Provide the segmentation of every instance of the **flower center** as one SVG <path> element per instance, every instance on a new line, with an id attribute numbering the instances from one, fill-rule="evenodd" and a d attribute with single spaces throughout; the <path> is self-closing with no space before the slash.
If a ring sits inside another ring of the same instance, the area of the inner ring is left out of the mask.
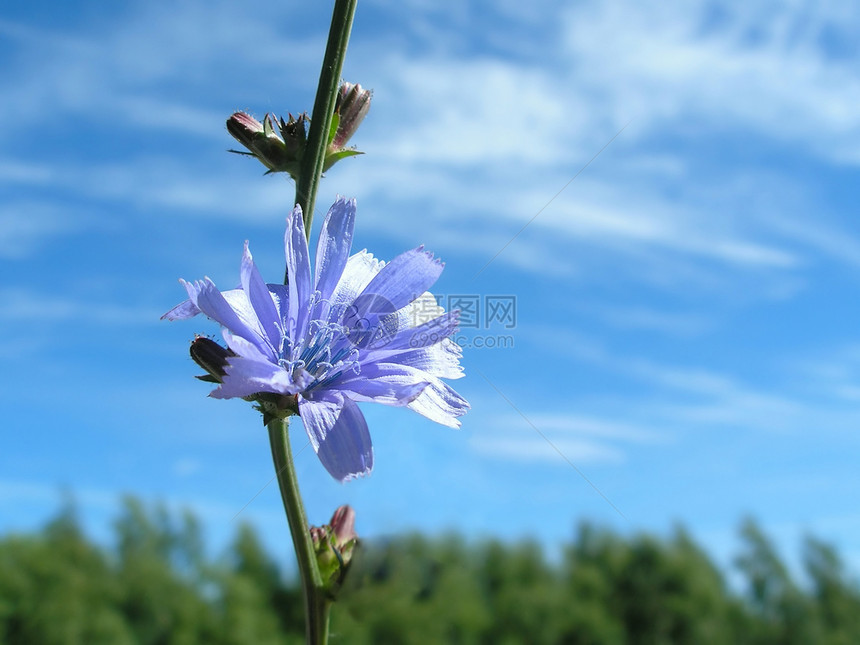
<path id="1" fill-rule="evenodd" d="M 318 319 L 310 321 L 304 342 L 296 344 L 291 351 L 285 347 L 284 354 L 289 354 L 289 359 L 285 356 L 279 360 L 279 364 L 295 378 L 297 370 L 305 370 L 315 379 L 306 389 L 325 386 L 346 372 L 351 371 L 358 375 L 361 370 L 358 360 L 358 351 L 347 337 L 348 329 L 337 323 Z"/>

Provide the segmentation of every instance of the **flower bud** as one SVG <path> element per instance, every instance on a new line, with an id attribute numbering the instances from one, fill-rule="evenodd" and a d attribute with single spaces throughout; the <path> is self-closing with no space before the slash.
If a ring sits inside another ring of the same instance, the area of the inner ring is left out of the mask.
<path id="1" fill-rule="evenodd" d="M 288 172 L 295 180 L 297 176 L 306 140 L 306 117 L 302 114 L 297 121 L 290 114 L 290 121 L 285 123 L 282 117 L 277 122 L 281 137 L 275 131 L 275 118 L 267 113 L 262 123 L 245 113 L 237 111 L 227 121 L 228 132 L 240 143 L 247 148 L 249 152 L 231 150 L 231 152 L 255 157 L 268 168 L 268 172 Z"/>
<path id="2" fill-rule="evenodd" d="M 358 155 L 363 153 L 353 148 L 345 148 L 346 144 L 355 133 L 369 111 L 372 93 L 368 90 L 363 89 L 359 84 L 344 82 L 339 89 L 336 101 L 326 158 L 324 162 L 324 172 L 338 161 L 347 157 Z"/>
<path id="3" fill-rule="evenodd" d="M 355 511 L 348 505 L 343 505 L 336 510 L 330 522 L 333 531 L 336 537 L 338 548 L 340 548 L 342 555 L 347 548 L 352 549 L 357 541 L 357 535 L 354 528 L 355 520 Z"/>
<path id="4" fill-rule="evenodd" d="M 329 594 L 333 598 L 342 585 L 350 565 L 354 549 L 359 541 L 354 529 L 355 513 L 351 506 L 345 505 L 338 508 L 333 515 L 329 524 L 322 527 L 310 527 L 310 533 L 314 544 L 318 567 L 324 585 Z"/>
<path id="5" fill-rule="evenodd" d="M 359 84 L 344 82 L 341 86 L 336 100 L 335 111 L 339 119 L 335 135 L 331 143 L 331 147 L 336 150 L 342 149 L 354 134 L 369 111 L 372 93 L 368 90 L 363 89 Z"/>

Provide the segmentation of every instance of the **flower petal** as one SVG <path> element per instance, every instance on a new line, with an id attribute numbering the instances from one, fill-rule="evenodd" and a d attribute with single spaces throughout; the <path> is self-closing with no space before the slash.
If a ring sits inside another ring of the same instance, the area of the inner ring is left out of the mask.
<path id="1" fill-rule="evenodd" d="M 460 312 L 456 310 L 444 314 L 417 326 L 402 328 L 392 333 L 386 333 L 388 319 L 382 319 L 378 328 L 379 332 L 366 349 L 370 352 L 377 351 L 415 349 L 432 346 L 451 336 L 458 329 Z"/>
<path id="2" fill-rule="evenodd" d="M 330 399 L 321 399 L 309 400 L 303 397 L 299 398 L 299 412 L 313 447 L 327 471 L 336 479 L 342 482 L 357 476 L 368 474 L 373 466 L 373 453 L 371 440 L 366 422 L 357 405 L 347 397 L 335 396 Z"/>
<path id="3" fill-rule="evenodd" d="M 437 377 L 428 372 L 408 365 L 392 363 L 375 363 L 368 365 L 362 365 L 360 375 L 344 377 L 333 382 L 328 388 L 354 393 L 358 400 L 368 400 L 389 405 L 404 405 L 435 422 L 458 429 L 461 423 L 456 418 L 463 415 L 470 407 L 467 401 Z M 385 392 L 385 386 L 405 397 L 410 385 L 422 385 L 416 396 L 410 400 L 401 402 L 393 402 L 394 394 Z"/>
<path id="4" fill-rule="evenodd" d="M 421 379 L 421 373 L 414 369 L 391 363 L 382 363 L 362 366 L 361 375 L 353 375 L 337 380 L 330 385 L 331 389 L 349 392 L 350 397 L 358 401 L 370 401 L 386 405 L 399 407 L 406 406 L 417 398 L 429 384 L 429 379 Z"/>
<path id="5" fill-rule="evenodd" d="M 261 337 L 265 336 L 260 323 L 247 295 L 241 287 L 233 289 L 220 292 L 241 321 Z"/>
<path id="6" fill-rule="evenodd" d="M 272 362 L 267 355 L 260 351 L 256 345 L 237 335 L 232 333 L 227 329 L 223 329 L 222 334 L 230 350 L 239 356 L 258 361 Z"/>
<path id="7" fill-rule="evenodd" d="M 224 399 L 238 397 L 245 397 L 261 392 L 266 392 L 291 395 L 297 393 L 298 388 L 291 380 L 287 372 L 277 365 L 273 364 L 266 360 L 258 360 L 241 356 L 229 358 L 225 369 L 226 373 L 220 386 L 210 394 L 211 397 Z"/>
<path id="8" fill-rule="evenodd" d="M 348 200 L 341 197 L 330 208 L 320 231 L 316 253 L 316 263 L 315 268 L 316 284 L 315 289 L 319 291 L 321 300 L 329 300 L 343 273 L 348 260 L 352 242 L 356 210 L 355 199 Z"/>
<path id="9" fill-rule="evenodd" d="M 280 318 L 268 288 L 254 262 L 246 240 L 244 248 L 240 271 L 242 289 L 245 293 L 254 311 L 264 336 L 267 340 L 272 350 L 272 354 L 276 354 L 280 348 L 281 340 L 283 335 L 280 326 Z"/>
<path id="10" fill-rule="evenodd" d="M 332 305 L 332 311 L 336 313 L 342 313 L 381 270 L 385 263 L 375 258 L 364 249 L 349 258 L 347 262 L 342 275 L 330 298 Z"/>
<path id="11" fill-rule="evenodd" d="M 356 299 L 355 304 L 357 319 L 365 318 L 369 313 L 378 314 L 388 314 L 398 310 L 411 303 L 431 287 L 440 276 L 444 266 L 441 262 L 433 258 L 432 254 L 420 247 L 401 254 L 384 266 Z"/>
<path id="12" fill-rule="evenodd" d="M 285 252 L 287 264 L 288 290 L 288 311 L 286 331 L 290 339 L 294 342 L 305 336 L 308 321 L 311 292 L 310 262 L 307 241 L 305 234 L 301 207 L 296 205 L 287 218 L 287 227 L 285 237 Z"/>
<path id="13" fill-rule="evenodd" d="M 171 321 L 189 319 L 201 313 L 200 309 L 189 299 L 177 305 L 159 318 L 162 320 L 167 320 Z"/>
<path id="14" fill-rule="evenodd" d="M 243 311 L 241 318 L 235 307 L 236 299 L 241 299 L 236 290 L 222 294 L 207 277 L 203 280 L 191 283 L 182 281 L 188 293 L 190 299 L 200 311 L 237 335 L 242 337 L 254 344 L 264 354 L 273 356 L 270 360 L 274 361 L 274 357 L 267 341 L 263 336 L 255 316 L 252 311 Z M 229 302 L 225 297 L 229 294 L 233 302 Z"/>
<path id="15" fill-rule="evenodd" d="M 287 322 L 289 315 L 289 286 L 282 284 L 273 284 L 269 283 L 267 287 L 269 291 L 279 315 L 280 327 L 289 339 L 288 333 L 289 329 Z"/>
<path id="16" fill-rule="evenodd" d="M 228 330 L 224 330 L 223 335 L 229 348 L 236 354 L 241 357 L 260 362 L 270 362 L 267 357 L 260 352 L 256 346 L 242 338 L 232 334 Z M 310 373 L 303 369 L 299 368 L 295 368 L 290 372 L 285 369 L 278 364 L 272 364 L 287 375 L 287 380 L 292 384 L 283 392 L 293 394 L 303 391 L 310 386 L 314 379 Z M 280 384 L 285 382 L 278 376 L 277 383 Z"/>
<path id="17" fill-rule="evenodd" d="M 401 350 L 371 352 L 370 355 L 375 361 L 395 363 L 415 368 L 439 378 L 457 379 L 463 376 L 463 369 L 459 362 L 462 356 L 462 348 L 450 338 L 425 348 Z"/>
<path id="18" fill-rule="evenodd" d="M 471 408 L 466 400 L 450 387 L 439 379 L 428 374 L 424 377 L 430 383 L 416 399 L 409 403 L 407 407 L 433 421 L 452 428 L 459 428 L 461 424 L 458 418 L 463 415 Z"/>
<path id="19" fill-rule="evenodd" d="M 424 322 L 437 318 L 445 313 L 444 308 L 438 304 L 436 297 L 428 291 L 422 294 L 412 302 L 406 306 L 400 309 L 389 317 L 395 319 L 393 322 L 389 320 L 385 321 L 386 325 L 394 328 L 398 331 L 416 327 Z"/>

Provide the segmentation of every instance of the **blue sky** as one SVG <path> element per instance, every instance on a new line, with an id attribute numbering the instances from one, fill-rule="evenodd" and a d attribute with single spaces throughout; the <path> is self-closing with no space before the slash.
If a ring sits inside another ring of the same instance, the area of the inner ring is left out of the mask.
<path id="1" fill-rule="evenodd" d="M 360 4 L 343 77 L 375 90 L 372 111 L 353 142 L 368 154 L 331 169 L 317 199 L 321 209 L 339 193 L 358 199 L 356 244 L 384 259 L 422 243 L 448 263 L 434 292 L 446 296 L 516 297 L 516 324 L 464 330 L 466 377 L 454 384 L 474 406 L 460 432 L 437 426 L 407 411 L 365 405 L 377 456 L 373 476 L 343 486 L 331 480 L 313 455 L 298 421 L 292 434 L 311 521 L 321 524 L 341 502 L 357 507 L 359 533 L 371 537 L 412 529 L 511 538 L 537 534 L 550 548 L 573 535 L 575 523 L 586 518 L 625 532 L 666 532 L 681 521 L 724 563 L 736 547 L 736 527 L 744 514 L 756 516 L 789 554 L 809 531 L 834 543 L 860 567 L 860 352 L 858 174 L 860 163 L 860 11 L 851 3 L 662 3 L 656 8 L 629 1 L 567 3 L 364 1 Z M 0 531 L 35 528 L 57 508 L 61 490 L 73 491 L 90 531 L 105 538 L 123 492 L 197 510 L 215 546 L 224 544 L 242 518 L 255 523 L 287 559 L 286 527 L 275 485 L 272 470 L 264 428 L 246 403 L 209 400 L 186 349 L 193 334 L 217 332 L 207 320 L 168 324 L 157 318 L 184 296 L 177 279 L 210 276 L 224 289 L 236 285 L 243 240 L 248 239 L 263 275 L 275 283 L 283 273 L 283 221 L 293 196 L 292 184 L 233 154 L 223 120 L 236 109 L 283 114 L 311 109 L 330 13 L 329 3 L 270 3 L 253 12 L 237 3 L 188 0 L 170 9 L 146 2 L 6 3 L 0 14 L 0 263 L 3 448 L 0 452 Z M 475 348 L 476 338 L 513 346 Z"/>

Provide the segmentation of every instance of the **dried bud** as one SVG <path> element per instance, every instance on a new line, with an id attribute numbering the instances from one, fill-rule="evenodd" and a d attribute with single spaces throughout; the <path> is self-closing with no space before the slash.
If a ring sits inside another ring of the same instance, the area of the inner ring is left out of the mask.
<path id="1" fill-rule="evenodd" d="M 307 120 L 303 114 L 297 121 L 290 115 L 290 121 L 285 123 L 282 117 L 277 122 L 281 137 L 275 132 L 275 118 L 267 113 L 262 123 L 245 113 L 237 111 L 227 121 L 228 132 L 240 143 L 247 148 L 249 152 L 231 150 L 231 152 L 255 157 L 268 168 L 268 172 L 287 172 L 295 179 L 298 175 L 300 164 L 306 141 L 306 133 L 305 126 Z"/>
<path id="2" fill-rule="evenodd" d="M 235 354 L 230 350 L 225 348 L 205 336 L 196 336 L 190 347 L 190 355 L 195 362 L 206 371 L 206 375 L 196 377 L 204 381 L 216 383 L 221 383 L 226 373 L 227 359 Z"/>
<path id="3" fill-rule="evenodd" d="M 237 355 L 231 350 L 223 347 L 214 341 L 204 336 L 196 336 L 190 347 L 190 354 L 193 360 L 208 373 L 195 377 L 203 381 L 220 384 L 225 376 L 229 358 Z M 285 418 L 289 416 L 298 414 L 297 396 L 266 392 L 260 392 L 243 398 L 256 404 L 255 406 L 263 415 L 263 422 L 265 426 L 275 418 Z"/>
<path id="4" fill-rule="evenodd" d="M 311 527 L 310 532 L 314 543 L 317 561 L 322 580 L 329 594 L 333 598 L 342 585 L 350 565 L 353 552 L 358 541 L 354 528 L 355 512 L 350 506 L 345 505 L 338 508 L 333 515 L 329 525 L 321 527 Z"/>

